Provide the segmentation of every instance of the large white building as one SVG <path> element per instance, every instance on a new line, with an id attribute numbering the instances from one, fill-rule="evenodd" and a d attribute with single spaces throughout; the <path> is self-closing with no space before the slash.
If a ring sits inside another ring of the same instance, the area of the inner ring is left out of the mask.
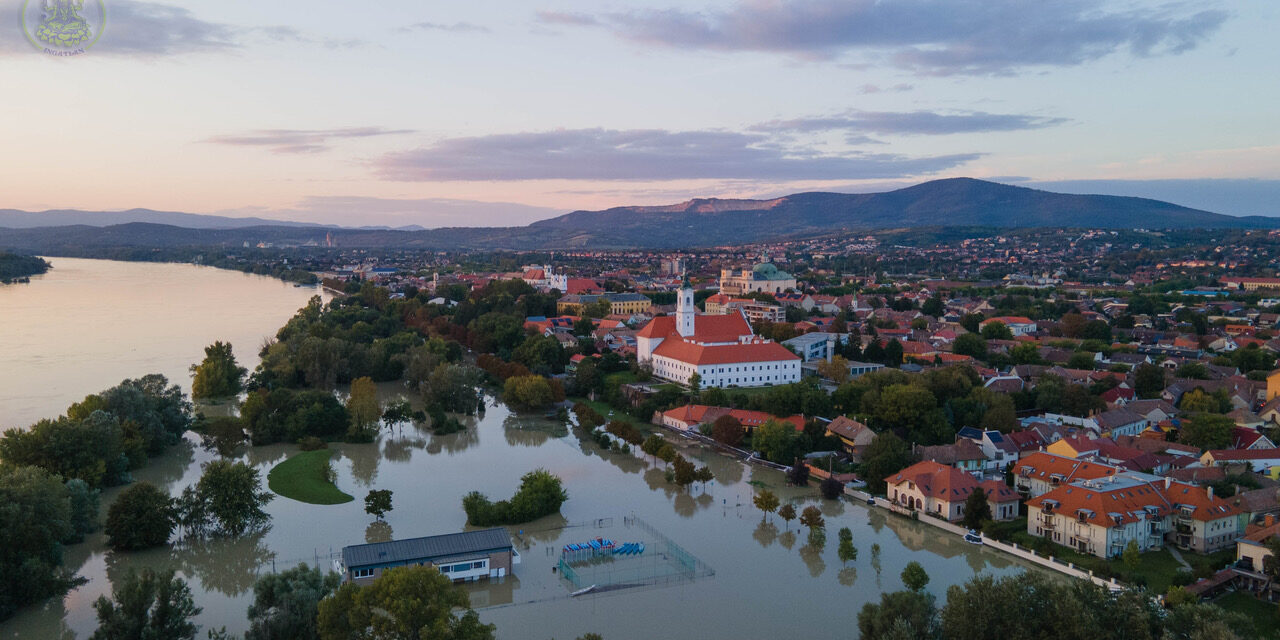
<path id="1" fill-rule="evenodd" d="M 687 385 L 694 374 L 699 375 L 701 387 L 751 387 L 798 382 L 801 376 L 800 358 L 780 344 L 754 335 L 750 325 L 740 312 L 718 315 L 703 315 L 696 312 L 693 289 L 686 283 L 680 292 L 675 316 L 657 316 L 636 334 L 638 362 L 650 364 L 655 377 Z"/>
<path id="2" fill-rule="evenodd" d="M 797 288 L 796 278 L 768 262 L 763 262 L 755 265 L 751 270 L 722 269 L 720 281 L 720 292 L 732 296 L 739 296 L 754 292 L 762 292 L 772 294 L 776 294 Z"/>

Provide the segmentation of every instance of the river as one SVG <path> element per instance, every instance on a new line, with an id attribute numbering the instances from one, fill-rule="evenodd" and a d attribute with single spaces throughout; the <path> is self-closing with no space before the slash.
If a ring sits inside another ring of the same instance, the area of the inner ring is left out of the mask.
<path id="1" fill-rule="evenodd" d="M 272 278 L 194 265 L 60 258 L 47 258 L 54 266 L 48 273 L 32 277 L 29 284 L 0 285 L 0 428 L 25 427 L 39 419 L 56 416 L 84 396 L 147 373 L 160 373 L 189 391 L 191 379 L 188 367 L 203 358 L 203 348 L 217 340 L 231 343 L 241 364 L 253 369 L 260 345 L 313 296 L 321 293 L 320 287 L 300 287 Z"/>
<path id="2" fill-rule="evenodd" d="M 511 495 L 523 473 L 542 466 L 562 477 L 570 497 L 558 515 L 512 529 L 524 559 L 509 579 L 467 585 L 483 620 L 497 624 L 499 638 L 572 638 L 593 630 L 610 640 L 673 637 L 733 639 L 801 634 L 818 638 L 855 638 L 857 610 L 884 591 L 901 589 L 899 574 L 908 561 L 919 561 L 933 579 L 927 588 L 941 598 L 947 587 L 979 574 L 1004 575 L 1027 569 L 1023 563 L 992 550 L 972 546 L 927 526 L 846 500 L 822 501 L 814 488 L 787 488 L 780 473 L 744 465 L 689 444 L 681 444 L 685 456 L 712 467 L 716 481 L 681 492 L 665 482 L 662 466 L 637 455 L 602 450 L 567 427 L 535 417 L 516 416 L 491 398 L 483 417 L 467 419 L 467 431 L 442 437 L 414 429 L 383 434 L 375 444 L 334 444 L 338 487 L 357 498 L 343 505 L 314 506 L 278 497 L 267 506 L 274 526 L 258 536 L 124 554 L 108 552 L 99 533 L 67 549 L 66 564 L 91 581 L 63 598 L 24 610 L 0 626 L 0 637 L 85 638 L 97 627 L 91 602 L 110 591 L 110 580 L 135 567 L 175 568 L 192 586 L 202 627 L 244 631 L 255 576 L 304 562 L 327 565 L 342 546 L 393 536 L 400 538 L 452 532 L 466 528 L 461 497 L 477 489 L 497 499 Z M 139 341 L 108 340 L 142 369 L 111 373 L 104 382 L 81 381 L 90 388 L 56 394 L 43 404 L 27 396 L 18 406 L 30 407 L 19 422 L 60 412 L 69 399 L 153 369 L 181 372 L 220 325 L 201 318 L 199 313 L 163 314 L 161 304 L 153 313 L 135 315 L 127 334 Z M 671 573 L 671 556 L 685 557 L 696 566 L 690 579 L 569 598 L 575 586 L 552 571 L 563 544 L 599 537 L 647 543 L 645 559 L 583 569 L 583 581 L 635 583 Z M 83 270 L 103 266 L 115 275 L 98 282 L 96 315 L 110 317 L 132 302 L 135 290 L 159 278 L 173 287 L 196 287 L 206 273 L 192 266 L 78 262 Z M 210 281 L 236 291 L 186 292 L 174 302 L 222 311 L 211 297 L 249 307 L 283 305 L 280 296 L 295 294 L 293 287 L 217 271 Z M 823 509 L 828 535 L 823 547 L 812 546 L 794 521 L 787 530 L 775 515 L 766 523 L 749 499 L 756 487 L 768 487 L 800 508 L 812 503 Z M 135 475 L 177 493 L 198 478 L 201 464 L 215 458 L 191 437 Z M 290 444 L 243 451 L 239 458 L 265 472 L 298 449 Z M 363 512 L 363 497 L 370 488 L 393 490 L 394 509 L 381 524 Z M 846 565 L 837 558 L 837 530 L 851 528 L 859 557 Z M 263 312 L 261 326 L 239 328 L 246 339 L 270 334 L 289 314 Z M 41 317 L 70 311 L 27 307 L 20 331 L 33 336 Z M 81 364 L 70 359 L 45 365 L 76 379 Z M 0 386 L 0 407 L 9 407 L 12 390 Z M 394 385 L 383 385 L 384 396 L 406 395 Z M 41 361 L 35 354 L 13 351 L 26 362 Z M 121 489 L 104 492 L 104 508 Z M 304 304 L 307 291 L 296 290 L 296 305 Z M 142 338 L 167 334 L 164 345 Z M 188 354 L 185 366 L 170 350 Z M 60 321 L 67 332 L 82 325 Z"/>

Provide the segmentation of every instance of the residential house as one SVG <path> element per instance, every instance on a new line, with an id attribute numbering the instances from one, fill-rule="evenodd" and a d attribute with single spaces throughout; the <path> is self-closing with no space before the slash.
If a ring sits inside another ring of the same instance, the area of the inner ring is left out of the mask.
<path id="1" fill-rule="evenodd" d="M 1132 541 L 1141 552 L 1162 548 L 1167 544 L 1203 553 L 1209 553 L 1233 545 L 1243 529 L 1239 510 L 1223 499 L 1214 497 L 1212 487 L 1198 487 L 1139 473 L 1124 473 L 1093 480 L 1081 480 L 1064 485 L 1028 501 L 1028 532 L 1081 552 L 1105 558 L 1119 556 Z"/>
<path id="2" fill-rule="evenodd" d="M 1230 449 L 1226 450 L 1208 450 L 1201 456 L 1200 461 L 1204 466 L 1226 466 L 1234 469 L 1247 470 L 1257 473 L 1266 473 L 1274 467 L 1280 466 L 1280 449 L 1253 449 L 1245 450 Z"/>
<path id="3" fill-rule="evenodd" d="M 1110 437 L 1125 435 L 1137 435 L 1148 428 L 1151 424 L 1145 416 L 1125 408 L 1118 408 L 1102 412 L 1094 416 L 1094 421 L 1103 436 Z"/>
<path id="4" fill-rule="evenodd" d="M 888 498 L 895 504 L 908 509 L 936 515 L 950 521 L 957 521 L 963 519 L 965 502 L 971 493 L 980 486 L 984 491 L 994 520 L 1009 520 L 1018 517 L 1020 498 L 1017 493 L 998 480 L 980 482 L 972 475 L 956 468 L 925 459 L 885 479 Z"/>
<path id="5" fill-rule="evenodd" d="M 860 459 L 862 454 L 871 443 L 876 434 L 864 424 L 858 421 L 842 415 L 831 421 L 826 428 L 826 435 L 833 435 L 839 438 L 846 452 L 856 459 Z"/>
<path id="6" fill-rule="evenodd" d="M 1268 543 L 1272 539 L 1280 537 L 1280 523 L 1274 515 L 1267 515 L 1261 524 L 1248 524 L 1244 534 L 1237 542 L 1237 566 L 1244 562 L 1252 572 L 1262 573 L 1266 566 L 1266 559 L 1274 555 Z"/>
<path id="7" fill-rule="evenodd" d="M 981 473 L 987 465 L 987 457 L 981 446 L 971 440 L 959 437 L 954 443 L 946 445 L 928 446 L 915 446 L 913 452 L 917 459 L 937 462 L 971 473 Z"/>
<path id="8" fill-rule="evenodd" d="M 1015 464 L 1011 471 L 1014 477 L 1015 487 L 1022 493 L 1030 497 L 1036 497 L 1046 494 L 1060 486 L 1079 480 L 1093 480 L 1115 475 L 1120 471 L 1112 466 L 1091 461 L 1074 459 L 1046 452 L 1035 452 L 1025 456 Z"/>
<path id="9" fill-rule="evenodd" d="M 1015 316 L 1002 316 L 1000 317 L 988 318 L 979 323 L 979 329 L 980 329 L 991 323 L 1000 323 L 1005 325 L 1010 331 L 1015 338 L 1024 335 L 1034 334 L 1037 330 L 1037 326 L 1036 322 L 1025 317 Z"/>

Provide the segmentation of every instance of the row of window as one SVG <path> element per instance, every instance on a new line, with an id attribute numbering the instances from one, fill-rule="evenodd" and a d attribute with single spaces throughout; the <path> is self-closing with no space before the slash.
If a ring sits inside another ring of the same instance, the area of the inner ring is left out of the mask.
<path id="1" fill-rule="evenodd" d="M 438 566 L 438 570 L 442 573 L 454 573 L 467 571 L 477 569 L 484 569 L 487 565 L 487 561 L 481 561 L 458 563 Z M 360 568 L 352 571 L 352 575 L 354 579 L 374 577 L 374 568 Z"/>

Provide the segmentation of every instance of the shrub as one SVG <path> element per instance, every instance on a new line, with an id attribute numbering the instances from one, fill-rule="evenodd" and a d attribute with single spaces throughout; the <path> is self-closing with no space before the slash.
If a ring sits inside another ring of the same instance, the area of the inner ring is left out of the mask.
<path id="1" fill-rule="evenodd" d="M 310 451 L 328 448 L 327 442 L 315 436 L 305 436 L 297 442 L 302 451 Z"/>
<path id="2" fill-rule="evenodd" d="M 567 498 L 560 479 L 545 469 L 539 469 L 526 474 L 522 477 L 520 487 L 511 499 L 493 503 L 485 495 L 474 491 L 463 497 L 463 507 L 468 517 L 468 523 L 474 526 L 494 526 L 524 523 L 559 511 L 560 507 Z"/>
<path id="3" fill-rule="evenodd" d="M 111 547 L 122 550 L 136 550 L 162 545 L 168 542 L 175 525 L 173 502 L 167 493 L 147 482 L 139 482 L 122 492 L 109 507 L 105 528 Z"/>

